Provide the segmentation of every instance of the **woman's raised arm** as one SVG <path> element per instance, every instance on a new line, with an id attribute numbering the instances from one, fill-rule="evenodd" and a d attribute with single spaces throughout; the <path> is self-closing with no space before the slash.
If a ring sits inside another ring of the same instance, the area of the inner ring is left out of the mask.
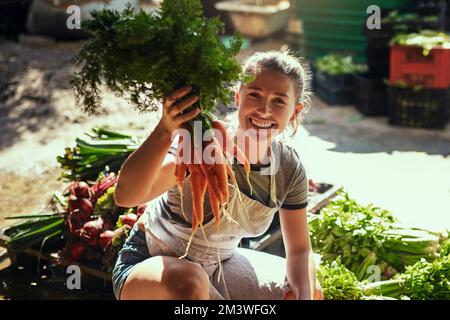
<path id="1" fill-rule="evenodd" d="M 137 206 L 148 201 L 151 196 L 153 187 L 158 177 L 165 158 L 171 144 L 172 133 L 184 123 L 189 121 L 199 114 L 199 109 L 194 109 L 186 113 L 180 114 L 181 112 L 189 107 L 197 101 L 198 97 L 194 96 L 187 98 L 180 102 L 177 101 L 184 97 L 191 91 L 191 87 L 185 87 L 175 91 L 164 100 L 163 107 L 163 115 L 160 121 L 154 130 L 138 149 L 133 152 L 124 163 L 121 168 L 115 194 L 115 202 L 118 206 L 127 207 L 132 207 Z M 170 175 L 165 179 L 169 179 L 168 183 L 170 183 Z"/>

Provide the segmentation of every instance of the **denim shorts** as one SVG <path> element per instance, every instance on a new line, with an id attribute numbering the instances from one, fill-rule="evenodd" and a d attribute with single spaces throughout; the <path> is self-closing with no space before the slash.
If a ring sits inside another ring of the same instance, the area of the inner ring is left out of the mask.
<path id="1" fill-rule="evenodd" d="M 118 255 L 112 274 L 112 280 L 113 288 L 116 299 L 119 299 L 122 287 L 135 265 L 151 257 L 146 242 L 145 233 L 138 228 L 138 224 L 136 222 Z"/>

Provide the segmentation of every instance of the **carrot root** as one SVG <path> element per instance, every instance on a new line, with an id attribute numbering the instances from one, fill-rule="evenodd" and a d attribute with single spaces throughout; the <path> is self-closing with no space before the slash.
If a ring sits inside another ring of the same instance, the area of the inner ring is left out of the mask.
<path id="1" fill-rule="evenodd" d="M 222 207 L 223 212 L 225 217 L 231 222 L 236 224 L 236 225 L 240 226 L 239 222 L 233 219 L 232 217 L 225 208 L 226 207 Z"/>
<path id="2" fill-rule="evenodd" d="M 180 196 L 181 206 L 181 212 L 185 220 L 188 221 L 188 219 L 185 213 L 184 208 L 184 199 L 183 184 L 185 177 L 186 173 L 187 165 L 183 163 L 181 163 L 176 165 L 175 170 L 175 175 L 179 192 Z"/>
<path id="3" fill-rule="evenodd" d="M 241 149 L 236 145 L 235 147 L 234 145 L 234 152 L 236 156 L 237 160 L 243 164 L 244 168 L 246 174 L 247 182 L 250 188 L 250 194 L 253 195 L 253 190 L 252 186 L 250 182 L 250 170 L 251 172 L 250 164 L 247 158 Z"/>
<path id="4" fill-rule="evenodd" d="M 208 248 L 208 250 L 210 246 L 209 241 L 206 236 L 204 229 L 203 224 L 200 224 L 200 227 L 204 238 L 207 243 Z"/>
<path id="5" fill-rule="evenodd" d="M 188 242 L 185 252 L 185 254 L 177 259 L 182 259 L 186 257 L 187 257 L 189 250 L 191 244 L 195 233 L 196 229 L 195 230 L 193 229 L 189 239 Z"/>

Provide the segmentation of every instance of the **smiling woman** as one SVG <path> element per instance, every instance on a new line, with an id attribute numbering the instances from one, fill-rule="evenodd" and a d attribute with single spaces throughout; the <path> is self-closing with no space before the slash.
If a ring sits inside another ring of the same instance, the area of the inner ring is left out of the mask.
<path id="1" fill-rule="evenodd" d="M 248 131 L 255 132 L 256 141 L 245 140 L 244 157 L 251 160 L 250 145 L 258 145 L 265 154 L 270 153 L 271 157 L 268 171 L 258 159 L 246 170 L 239 160 L 230 164 L 234 184 L 225 184 L 226 201 L 216 216 L 214 194 L 205 195 L 202 230 L 192 230 L 192 223 L 195 219 L 195 209 L 192 200 L 202 187 L 191 183 L 197 173 L 190 169 L 183 181 L 178 187 L 174 176 L 176 156 L 172 147 L 178 143 L 177 139 L 171 142 L 171 135 L 179 124 L 171 122 L 169 115 L 164 114 L 157 128 L 126 162 L 122 167 L 115 198 L 127 203 L 131 188 L 147 192 L 137 202 L 149 202 L 146 211 L 136 225 L 119 255 L 113 274 L 113 280 L 116 298 L 124 299 L 321 299 L 321 289 L 316 280 L 314 263 L 306 220 L 306 211 L 308 195 L 308 182 L 305 170 L 296 151 L 275 138 L 289 126 L 295 131 L 300 121 L 300 115 L 308 109 L 310 73 L 300 60 L 286 53 L 272 51 L 256 54 L 249 59 L 245 66 L 245 74 L 253 76 L 251 82 L 241 84 L 235 95 L 238 111 L 236 131 L 226 133 L 239 142 L 239 134 L 252 138 Z M 241 238 L 259 236 L 268 229 L 277 211 L 279 211 L 286 252 L 286 259 L 265 253 L 238 248 Z M 188 91 L 178 92 L 180 100 L 184 97 L 186 106 L 195 102 L 185 98 Z M 145 179 L 142 173 L 146 169 L 156 174 L 152 179 Z M 215 218 L 220 218 L 220 229 L 215 226 Z M 139 169 L 139 163 L 144 163 L 145 167 Z M 265 140 L 260 139 L 267 132 Z M 131 175 L 138 178 L 130 179 Z"/>

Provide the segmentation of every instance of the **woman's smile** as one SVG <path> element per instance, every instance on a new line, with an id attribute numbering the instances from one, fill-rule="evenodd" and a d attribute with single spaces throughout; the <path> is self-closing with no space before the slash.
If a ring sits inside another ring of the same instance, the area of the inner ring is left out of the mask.
<path id="1" fill-rule="evenodd" d="M 275 127 L 276 126 L 276 122 L 259 118 L 253 117 L 248 117 L 249 120 L 251 124 L 252 125 L 257 129 L 271 129 Z"/>

